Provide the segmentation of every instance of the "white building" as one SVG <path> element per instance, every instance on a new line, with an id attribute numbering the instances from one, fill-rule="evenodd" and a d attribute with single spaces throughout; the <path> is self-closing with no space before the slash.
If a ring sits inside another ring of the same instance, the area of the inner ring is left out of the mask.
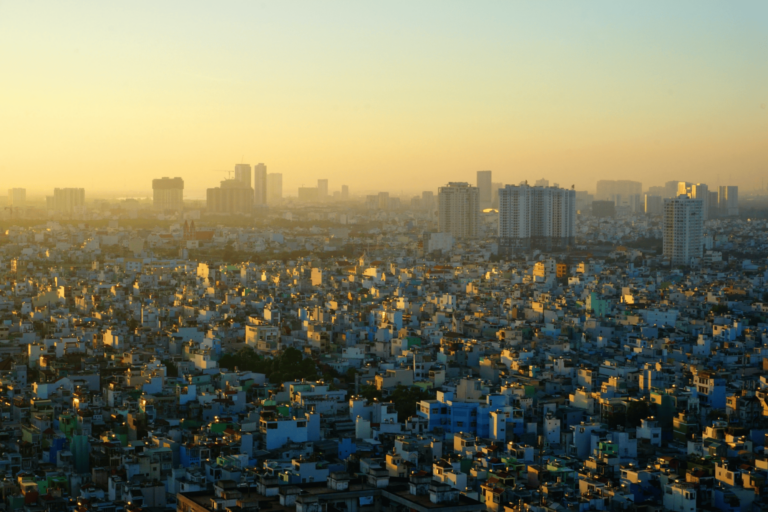
<path id="1" fill-rule="evenodd" d="M 499 191 L 499 246 L 501 252 L 508 252 L 516 248 L 545 247 L 565 247 L 573 243 L 575 235 L 576 201 L 575 191 L 554 187 L 531 187 L 525 182 L 517 186 L 509 185 Z"/>
<path id="2" fill-rule="evenodd" d="M 673 265 L 689 265 L 695 257 L 699 259 L 703 256 L 703 201 L 699 199 L 692 199 L 686 195 L 681 195 L 676 198 L 664 200 L 663 241 L 663 255 L 670 260 Z"/>
<path id="3" fill-rule="evenodd" d="M 439 210 L 438 231 L 451 234 L 455 238 L 465 238 L 477 236 L 479 223 L 479 190 L 465 182 L 452 182 L 444 187 L 440 187 L 438 197 Z"/>
<path id="4" fill-rule="evenodd" d="M 690 483 L 679 483 L 675 482 L 666 486 L 663 502 L 663 509 L 678 512 L 694 512 L 696 509 L 696 490 L 694 484 Z"/>

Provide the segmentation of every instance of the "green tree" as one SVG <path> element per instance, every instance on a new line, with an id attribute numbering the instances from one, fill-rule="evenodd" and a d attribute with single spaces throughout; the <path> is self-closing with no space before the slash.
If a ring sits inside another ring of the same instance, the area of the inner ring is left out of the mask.
<path id="1" fill-rule="evenodd" d="M 418 402 L 432 398 L 430 393 L 418 387 L 410 387 L 398 385 L 388 398 L 394 403 L 395 409 L 398 414 L 398 420 L 402 422 L 408 418 L 416 414 Z"/>

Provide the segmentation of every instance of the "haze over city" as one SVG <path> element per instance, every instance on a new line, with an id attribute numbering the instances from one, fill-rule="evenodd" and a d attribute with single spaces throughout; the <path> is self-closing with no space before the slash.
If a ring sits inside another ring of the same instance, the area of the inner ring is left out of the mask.
<path id="1" fill-rule="evenodd" d="M 87 187 L 89 194 L 112 193 L 149 196 L 153 177 L 183 176 L 188 197 L 202 198 L 236 163 L 267 163 L 271 172 L 283 173 L 286 196 L 327 177 L 334 188 L 347 183 L 355 192 L 432 190 L 449 181 L 471 181 L 476 170 L 493 169 L 496 182 L 513 183 L 545 177 L 564 186 L 593 191 L 597 180 L 642 176 L 643 183 L 664 183 L 668 178 L 760 189 L 768 165 L 767 2 L 674 2 L 650 8 L 647 2 L 423 2 L 338 2 L 138 2 L 118 4 L 99 2 L 0 2 L 0 141 L 0 174 L 5 187 L 26 187 L 30 196 L 49 194 L 52 187 Z"/>
<path id="2" fill-rule="evenodd" d="M 768 512 L 768 23 L 768 0 L 651 2 L 647 0 L 187 1 L 0 1 L 0 512 Z"/>

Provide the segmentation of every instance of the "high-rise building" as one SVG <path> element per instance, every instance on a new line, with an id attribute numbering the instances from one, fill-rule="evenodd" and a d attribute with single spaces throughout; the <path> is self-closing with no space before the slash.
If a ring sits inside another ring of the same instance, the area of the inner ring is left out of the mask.
<path id="1" fill-rule="evenodd" d="M 389 192 L 379 192 L 378 197 L 378 209 L 380 209 L 385 210 L 389 208 Z"/>
<path id="2" fill-rule="evenodd" d="M 493 199 L 492 186 L 492 171 L 488 170 L 483 170 L 481 171 L 477 171 L 477 187 L 479 191 L 479 208 L 481 209 L 491 208 Z"/>
<path id="3" fill-rule="evenodd" d="M 251 178 L 251 166 L 248 164 L 235 164 L 235 174 L 234 179 L 244 184 L 248 187 L 252 187 Z"/>
<path id="4" fill-rule="evenodd" d="M 718 190 L 718 204 L 719 214 L 722 216 L 736 216 L 739 214 L 738 193 L 738 186 L 720 186 Z"/>
<path id="5" fill-rule="evenodd" d="M 253 167 L 253 185 L 254 199 L 253 204 L 257 207 L 264 207 L 267 203 L 267 168 L 265 164 L 259 163 Z"/>
<path id="6" fill-rule="evenodd" d="M 499 191 L 499 248 L 502 253 L 509 254 L 516 249 L 539 248 L 564 248 L 573 244 L 575 237 L 576 191 L 554 187 L 531 187 L 526 182 L 517 186 L 508 185 Z"/>
<path id="7" fill-rule="evenodd" d="M 279 202 L 282 198 L 283 194 L 282 189 L 282 173 L 268 173 L 267 176 L 267 199 L 268 203 L 274 203 Z"/>
<path id="8" fill-rule="evenodd" d="M 298 192 L 298 197 L 299 201 L 318 201 L 318 187 L 299 187 Z"/>
<path id="9" fill-rule="evenodd" d="M 499 190 L 503 187 L 503 183 L 499 182 L 492 182 L 492 208 L 498 209 L 499 203 Z"/>
<path id="10" fill-rule="evenodd" d="M 422 210 L 429 212 L 433 212 L 435 208 L 436 203 L 435 202 L 435 195 L 433 191 L 423 191 L 421 197 L 421 206 Z"/>
<path id="11" fill-rule="evenodd" d="M 166 210 L 179 211 L 183 210 L 183 197 L 184 183 L 183 179 L 179 177 L 173 178 L 164 177 L 160 179 L 154 179 L 152 183 L 153 187 L 153 207 L 158 210 Z"/>
<path id="12" fill-rule="evenodd" d="M 611 218 L 616 216 L 616 203 L 612 200 L 599 200 L 591 202 L 592 215 L 599 218 Z"/>
<path id="13" fill-rule="evenodd" d="M 479 188 L 470 186 L 467 182 L 451 182 L 447 186 L 438 188 L 438 232 L 451 233 L 455 239 L 477 236 L 479 228 Z"/>
<path id="14" fill-rule="evenodd" d="M 642 194 L 642 183 L 628 180 L 601 180 L 597 182 L 597 188 L 595 198 L 597 200 L 613 200 L 617 205 L 621 204 L 623 197 L 625 202 L 629 196 Z"/>
<path id="15" fill-rule="evenodd" d="M 537 180 L 534 185 L 534 186 L 541 187 L 548 187 L 549 185 L 549 180 L 548 180 L 544 178 Z"/>
<path id="16" fill-rule="evenodd" d="M 719 212 L 718 199 L 719 193 L 716 189 L 715 191 L 708 191 L 708 206 L 709 204 L 708 218 L 713 218 L 719 216 Z"/>
<path id="17" fill-rule="evenodd" d="M 8 206 L 13 207 L 24 207 L 26 204 L 26 189 L 22 188 L 12 188 L 8 190 Z"/>
<path id="18" fill-rule="evenodd" d="M 253 189 L 237 179 L 228 179 L 220 182 L 220 187 L 207 189 L 207 209 L 209 213 L 248 214 L 252 212 L 254 204 L 254 196 Z"/>
<path id="19" fill-rule="evenodd" d="M 317 184 L 318 193 L 318 197 L 320 200 L 324 200 L 328 198 L 328 179 L 318 179 Z"/>
<path id="20" fill-rule="evenodd" d="M 692 183 L 682 181 L 678 183 L 677 189 L 675 197 L 677 197 L 681 195 L 690 195 Z"/>
<path id="21" fill-rule="evenodd" d="M 645 214 L 648 216 L 661 216 L 663 213 L 663 198 L 658 195 L 645 194 Z"/>
<path id="22" fill-rule="evenodd" d="M 693 258 L 701 258 L 703 254 L 703 201 L 699 199 L 692 199 L 686 195 L 681 195 L 676 198 L 664 199 L 663 236 L 663 254 L 674 265 L 690 265 Z"/>
<path id="23" fill-rule="evenodd" d="M 349 199 L 349 189 L 348 185 L 342 185 L 341 190 L 341 200 L 345 201 Z"/>
<path id="24" fill-rule="evenodd" d="M 664 186 L 664 193 L 663 198 L 677 198 L 677 191 L 679 187 L 679 181 L 672 180 L 666 182 Z"/>
<path id="25" fill-rule="evenodd" d="M 83 188 L 55 188 L 52 202 L 53 210 L 61 212 L 72 212 L 79 208 L 84 207 L 85 201 L 85 192 Z"/>
<path id="26" fill-rule="evenodd" d="M 690 187 L 687 187 L 689 191 L 688 194 L 693 199 L 701 199 L 703 204 L 702 209 L 703 220 L 708 220 L 710 213 L 710 194 L 707 185 L 699 183 L 697 184 L 691 184 Z"/>

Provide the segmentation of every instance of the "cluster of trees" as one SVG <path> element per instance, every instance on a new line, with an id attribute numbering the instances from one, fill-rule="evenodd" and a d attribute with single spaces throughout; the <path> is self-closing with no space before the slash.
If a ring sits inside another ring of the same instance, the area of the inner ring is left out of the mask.
<path id="1" fill-rule="evenodd" d="M 272 358 L 267 358 L 258 354 L 250 347 L 245 347 L 233 354 L 224 354 L 219 361 L 219 366 L 232 370 L 236 367 L 241 370 L 264 374 L 270 382 L 277 383 L 286 381 L 303 379 L 313 380 L 319 378 L 317 367 L 312 359 L 303 357 L 303 353 L 292 347 L 285 349 L 279 356 Z"/>
<path id="2" fill-rule="evenodd" d="M 434 397 L 431 393 L 419 387 L 411 387 L 402 385 L 398 385 L 389 395 L 386 400 L 394 403 L 395 410 L 398 414 L 398 421 L 405 421 L 410 417 L 416 415 L 418 403 L 423 400 L 433 399 Z M 383 397 L 382 392 L 377 389 L 373 386 L 366 385 L 361 388 L 360 394 L 370 402 L 376 399 L 381 401 Z"/>

